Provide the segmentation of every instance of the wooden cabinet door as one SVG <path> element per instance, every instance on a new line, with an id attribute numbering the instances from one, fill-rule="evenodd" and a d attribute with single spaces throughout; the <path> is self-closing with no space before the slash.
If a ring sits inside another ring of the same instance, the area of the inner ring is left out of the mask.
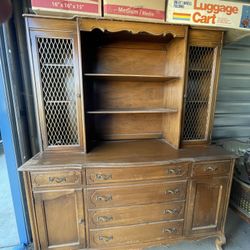
<path id="1" fill-rule="evenodd" d="M 82 190 L 80 189 L 78 190 L 71 189 L 67 190 L 43 191 L 34 193 L 35 203 L 35 208 L 41 249 L 77 249 L 85 247 L 85 236 L 83 204 L 83 199 Z"/>
<path id="2" fill-rule="evenodd" d="M 54 150 L 67 149 L 71 150 L 76 149 L 84 149 L 83 129 L 82 104 L 82 99 L 81 74 L 80 72 L 81 68 L 79 60 L 79 51 L 77 30 L 75 25 L 66 21 L 65 25 L 60 21 L 56 21 L 50 20 L 50 24 L 39 19 L 37 21 L 37 26 L 28 18 L 29 29 L 30 57 L 33 75 L 34 89 L 37 101 L 37 109 L 43 149 L 50 150 Z"/>
<path id="3" fill-rule="evenodd" d="M 222 218 L 225 212 L 226 198 L 228 184 L 228 180 L 227 176 L 222 178 L 217 178 L 197 179 L 190 181 L 189 191 L 188 208 L 186 224 L 185 228 L 185 232 L 190 235 L 205 233 L 211 233 L 220 230 L 222 223 Z"/>
<path id="4" fill-rule="evenodd" d="M 188 49 L 187 67 L 186 84 L 184 97 L 184 111 L 183 113 L 184 117 L 183 121 L 182 142 L 184 144 L 206 144 L 211 141 L 211 137 L 216 99 L 220 64 L 220 58 L 223 39 L 223 32 L 219 31 L 197 30 L 190 30 L 189 34 Z"/>

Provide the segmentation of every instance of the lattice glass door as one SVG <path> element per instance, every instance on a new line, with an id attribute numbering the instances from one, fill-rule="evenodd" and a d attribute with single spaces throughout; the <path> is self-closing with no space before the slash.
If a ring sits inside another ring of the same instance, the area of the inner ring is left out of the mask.
<path id="1" fill-rule="evenodd" d="M 189 63 L 187 85 L 185 98 L 184 105 L 185 112 L 184 117 L 183 141 L 206 141 L 208 136 L 208 130 L 210 114 L 210 110 L 211 100 L 213 92 L 213 66 L 214 62 L 215 48 L 209 47 L 189 46 Z"/>
<path id="2" fill-rule="evenodd" d="M 36 34 L 33 39 L 35 46 L 37 69 L 40 77 L 36 76 L 37 86 L 37 93 L 40 116 L 40 120 L 44 147 L 56 148 L 60 148 L 68 146 L 80 146 L 79 123 L 79 113 L 77 96 L 79 95 L 77 69 L 75 54 L 75 43 L 72 36 L 66 37 L 40 36 Z"/>

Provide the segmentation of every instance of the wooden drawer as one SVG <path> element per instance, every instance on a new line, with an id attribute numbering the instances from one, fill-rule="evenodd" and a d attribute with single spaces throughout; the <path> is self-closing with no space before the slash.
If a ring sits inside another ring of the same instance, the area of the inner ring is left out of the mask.
<path id="1" fill-rule="evenodd" d="M 185 202 L 173 202 L 169 203 L 146 205 L 142 205 L 126 207 L 119 208 L 103 209 L 96 210 L 92 209 L 88 211 L 90 228 L 94 229 L 95 228 L 115 226 L 120 226 L 137 224 L 153 222 L 184 219 L 184 210 Z"/>
<path id="2" fill-rule="evenodd" d="M 97 168 L 87 169 L 86 172 L 87 180 L 87 184 L 111 183 L 116 182 L 136 181 L 140 180 L 144 180 L 163 179 L 175 177 L 187 177 L 190 163 L 186 162 L 185 163 L 173 164 L 168 164 L 155 166 L 141 167 L 132 167 L 127 168 L 123 167 L 117 168 Z"/>
<path id="3" fill-rule="evenodd" d="M 40 172 L 32 172 L 31 174 L 31 178 L 33 187 L 44 187 L 57 186 L 76 185 L 80 185 L 82 184 L 81 171 L 71 170 L 73 171 L 60 171 Z"/>
<path id="4" fill-rule="evenodd" d="M 230 160 L 226 161 L 216 161 L 202 162 L 196 163 L 193 165 L 192 172 L 192 176 L 213 176 L 224 175 L 228 175 L 230 172 L 230 164 L 231 164 Z"/>
<path id="5" fill-rule="evenodd" d="M 164 222 L 131 226 L 116 227 L 105 229 L 100 229 L 90 230 L 90 247 L 93 248 L 104 247 L 116 245 L 119 246 L 119 245 L 134 244 L 150 242 L 155 242 L 161 240 L 172 238 L 176 238 L 182 235 L 183 225 L 183 221 L 177 222 Z M 124 249 L 130 249 L 125 247 L 124 247 Z"/>
<path id="6" fill-rule="evenodd" d="M 160 203 L 164 202 L 181 200 L 185 199 L 186 193 L 186 181 L 179 181 L 177 182 L 167 182 L 151 184 L 146 184 L 125 186 L 102 188 L 87 188 L 87 195 L 89 209 L 90 208 L 107 207 L 135 205 L 145 204 Z"/>

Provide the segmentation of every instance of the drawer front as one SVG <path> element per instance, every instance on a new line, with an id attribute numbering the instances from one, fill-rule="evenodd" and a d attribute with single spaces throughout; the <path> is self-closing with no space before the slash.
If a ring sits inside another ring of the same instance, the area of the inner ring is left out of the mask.
<path id="1" fill-rule="evenodd" d="M 120 226 L 138 224 L 153 222 L 162 221 L 175 220 L 184 219 L 184 210 L 185 202 L 171 202 L 170 204 L 168 203 L 147 205 L 132 206 L 128 207 L 116 208 L 96 210 L 88 210 L 90 228 L 94 229 L 97 228 L 113 226 Z"/>
<path id="2" fill-rule="evenodd" d="M 75 185 L 81 185 L 82 181 L 81 175 L 81 171 L 77 171 L 73 170 L 71 171 L 63 171 L 39 172 L 35 172 L 31 173 L 31 178 L 33 187 L 37 187 L 35 188 L 42 187 L 58 186 Z"/>
<path id="3" fill-rule="evenodd" d="M 127 226 L 110 228 L 108 229 L 100 229 L 90 230 L 90 247 L 93 248 L 112 246 L 116 246 L 130 244 L 136 244 L 140 243 L 153 242 L 166 239 L 173 238 L 179 238 L 182 234 L 183 226 L 183 222 L 181 221 L 179 222 L 173 222 L 155 223 L 144 225 Z"/>
<path id="4" fill-rule="evenodd" d="M 87 182 L 89 184 L 111 183 L 118 182 L 134 181 L 143 180 L 163 179 L 175 177 L 181 177 L 185 178 L 188 174 L 189 166 L 192 163 L 184 162 L 186 163 L 174 164 L 170 164 L 158 166 L 140 167 L 136 167 L 126 168 L 122 167 L 118 168 L 94 168 L 86 170 Z"/>
<path id="5" fill-rule="evenodd" d="M 87 189 L 87 194 L 88 204 L 89 208 L 107 207 L 114 207 L 145 204 L 160 203 L 164 202 L 181 200 L 185 199 L 186 193 L 186 181 L 181 181 L 177 182 L 167 183 L 162 183 L 135 185 L 115 187 L 103 188 L 91 188 Z"/>
<path id="6" fill-rule="evenodd" d="M 227 161 L 213 161 L 205 162 L 195 163 L 192 169 L 192 176 L 213 176 L 224 175 L 228 175 L 230 172 L 231 161 L 229 160 Z"/>

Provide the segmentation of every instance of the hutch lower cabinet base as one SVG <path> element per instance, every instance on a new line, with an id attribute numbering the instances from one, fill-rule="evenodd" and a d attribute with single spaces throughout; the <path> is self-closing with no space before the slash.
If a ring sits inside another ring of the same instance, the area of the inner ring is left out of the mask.
<path id="1" fill-rule="evenodd" d="M 161 140 L 145 140 L 147 141 L 115 142 L 108 142 L 96 147 L 90 154 L 76 153 L 52 153 L 46 152 L 40 153 L 22 167 L 26 188 L 29 211 L 35 249 L 143 249 L 150 246 L 173 243 L 183 240 L 195 240 L 210 237 L 216 237 L 216 246 L 218 250 L 225 243 L 224 228 L 230 191 L 234 162 L 231 155 L 220 148 L 213 146 L 207 146 L 177 150 L 174 149 Z"/>

